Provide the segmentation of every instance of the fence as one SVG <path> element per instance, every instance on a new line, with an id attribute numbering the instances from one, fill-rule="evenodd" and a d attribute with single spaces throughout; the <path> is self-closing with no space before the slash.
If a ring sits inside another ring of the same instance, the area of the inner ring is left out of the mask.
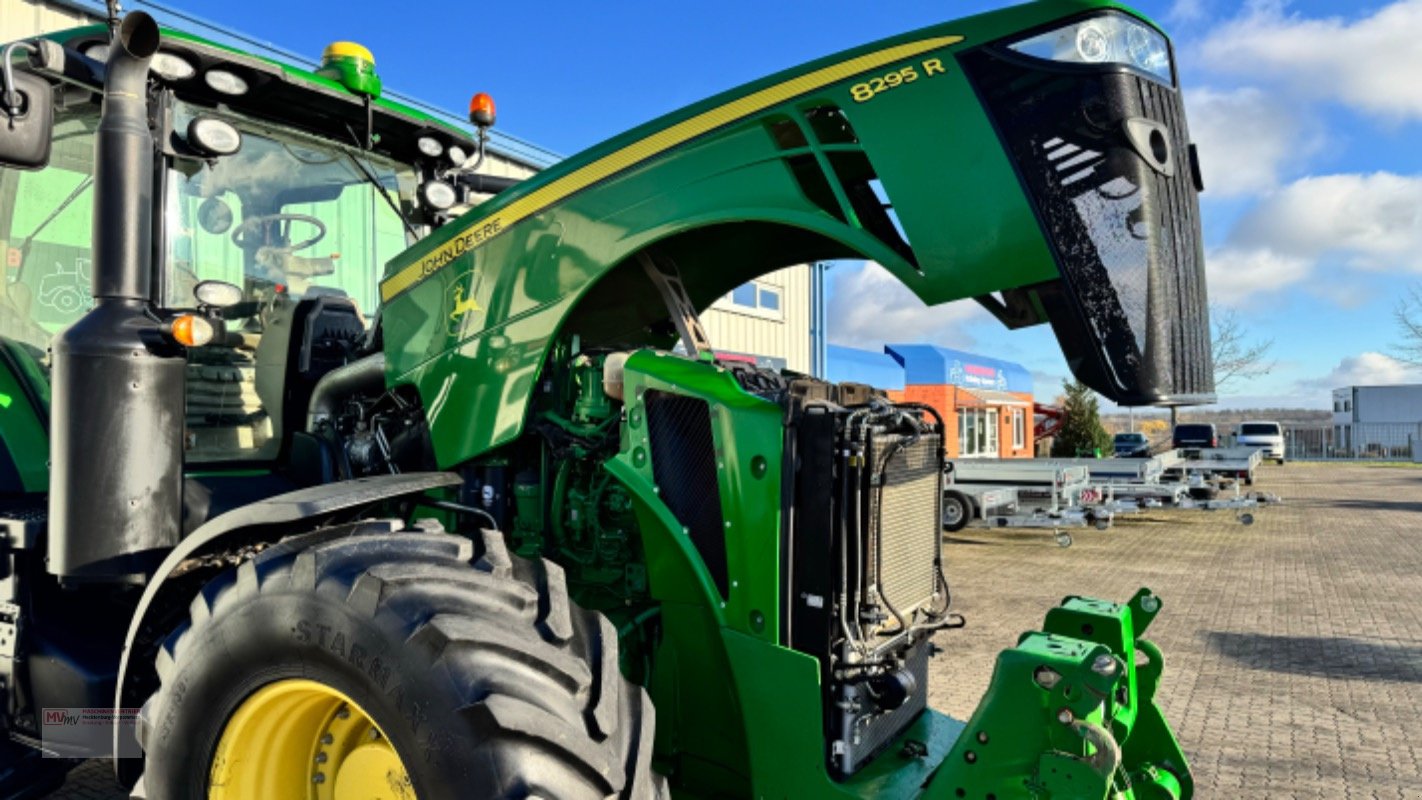
<path id="1" fill-rule="evenodd" d="M 1353 423 L 1335 426 L 1285 426 L 1286 457 L 1290 459 L 1312 460 L 1333 459 L 1389 461 L 1422 461 L 1422 423 Z"/>

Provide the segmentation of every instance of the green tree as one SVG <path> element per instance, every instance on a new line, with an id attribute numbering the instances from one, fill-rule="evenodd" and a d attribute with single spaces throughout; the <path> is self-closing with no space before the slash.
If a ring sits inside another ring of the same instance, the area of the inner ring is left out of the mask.
<path id="1" fill-rule="evenodd" d="M 1080 382 L 1064 381 L 1063 423 L 1053 440 L 1051 455 L 1055 457 L 1075 457 L 1078 453 L 1087 454 L 1099 449 L 1103 454 L 1110 454 L 1113 441 L 1101 423 L 1098 396 L 1089 388 Z"/>

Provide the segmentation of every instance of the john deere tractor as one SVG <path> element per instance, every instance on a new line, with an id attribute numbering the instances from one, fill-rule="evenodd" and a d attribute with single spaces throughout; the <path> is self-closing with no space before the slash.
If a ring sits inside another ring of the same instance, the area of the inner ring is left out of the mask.
<path id="1" fill-rule="evenodd" d="M 494 105 L 477 96 L 469 133 L 386 98 L 368 51 L 335 43 L 314 73 L 162 28 L 144 13 L 5 47 L 0 132 L 0 681 L 6 793 L 45 791 L 76 756 L 113 755 L 118 777 L 140 798 L 1186 798 L 1193 792 L 1188 765 L 1154 700 L 1164 661 L 1142 634 L 1162 605 L 1145 589 L 1124 604 L 1070 597 L 1001 655 L 980 708 L 965 722 L 926 708 L 929 673 L 951 673 L 958 635 L 939 530 L 944 427 L 931 411 L 863 386 L 718 360 L 696 314 L 741 284 L 783 266 L 845 257 L 877 261 L 928 304 L 976 300 L 1011 328 L 1050 323 L 1076 377 L 1120 404 L 1198 403 L 1213 392 L 1196 194 L 1200 186 L 1168 40 L 1149 20 L 1108 0 L 1055 0 L 1013 7 L 897 36 L 768 77 L 643 125 L 520 182 L 480 172 Z"/>

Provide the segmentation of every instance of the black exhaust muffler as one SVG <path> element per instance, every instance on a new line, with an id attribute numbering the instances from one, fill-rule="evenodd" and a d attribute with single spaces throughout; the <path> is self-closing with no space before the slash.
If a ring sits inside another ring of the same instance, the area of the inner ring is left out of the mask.
<path id="1" fill-rule="evenodd" d="M 158 26 L 148 14 L 133 11 L 117 26 L 108 58 L 101 117 L 97 133 L 93 218 L 93 309 L 53 340 L 52 445 L 48 569 L 65 581 L 141 582 L 180 539 L 186 359 L 183 350 L 168 340 L 152 308 L 155 145 L 149 127 L 148 87 L 149 63 L 161 43 Z"/>

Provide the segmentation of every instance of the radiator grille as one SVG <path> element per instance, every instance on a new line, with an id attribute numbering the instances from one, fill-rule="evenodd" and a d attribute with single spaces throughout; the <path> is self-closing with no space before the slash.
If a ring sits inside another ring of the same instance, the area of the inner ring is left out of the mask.
<path id="1" fill-rule="evenodd" d="M 1092 387 L 1132 404 L 1209 396 L 1213 386 L 1202 238 L 1183 106 L 1178 90 L 1126 71 L 1091 73 L 1029 63 L 1023 59 L 984 48 L 964 56 L 964 64 L 983 97 L 1033 199 L 1080 318 L 1061 341 L 1075 370 L 1090 369 L 1097 375 Z M 1156 172 L 1133 148 L 1123 128 L 1127 119 L 1145 119 L 1163 125 L 1169 131 L 1168 164 L 1173 177 Z M 1101 353 L 1082 360 L 1072 349 L 1091 339 L 1100 339 Z M 1067 320 L 1052 316 L 1060 339 Z M 1104 357 L 1104 374 L 1089 364 Z"/>
<path id="2" fill-rule="evenodd" d="M 687 528 L 692 541 L 722 597 L 728 596 L 728 575 L 723 516 L 717 479 L 716 456 L 709 406 L 705 400 L 650 390 L 645 397 L 654 479 L 660 491 L 659 495 L 679 521 Z"/>
<path id="3" fill-rule="evenodd" d="M 942 443 L 939 434 L 926 434 L 913 441 L 907 435 L 889 434 L 874 436 L 870 458 L 871 480 L 882 480 L 882 486 L 870 486 L 871 529 L 878 534 L 869 537 L 867 559 L 872 583 L 877 568 L 879 595 L 904 616 L 929 603 L 937 587 L 937 567 L 935 562 L 940 540 L 941 466 Z"/>
<path id="4" fill-rule="evenodd" d="M 1205 393 L 1213 390 L 1212 357 L 1209 329 L 1200 220 L 1188 171 L 1189 136 L 1178 93 L 1145 78 L 1134 78 L 1144 116 L 1165 124 L 1173 134 L 1172 150 L 1179 156 L 1179 179 L 1170 179 L 1153 172 L 1154 196 L 1160 198 L 1162 228 L 1164 241 L 1162 249 L 1175 258 L 1173 268 L 1160 272 L 1161 291 L 1152 295 L 1151 301 L 1161 306 L 1153 317 L 1164 320 L 1164 329 L 1158 331 L 1162 349 L 1168 348 L 1170 367 L 1180 394 Z"/>

